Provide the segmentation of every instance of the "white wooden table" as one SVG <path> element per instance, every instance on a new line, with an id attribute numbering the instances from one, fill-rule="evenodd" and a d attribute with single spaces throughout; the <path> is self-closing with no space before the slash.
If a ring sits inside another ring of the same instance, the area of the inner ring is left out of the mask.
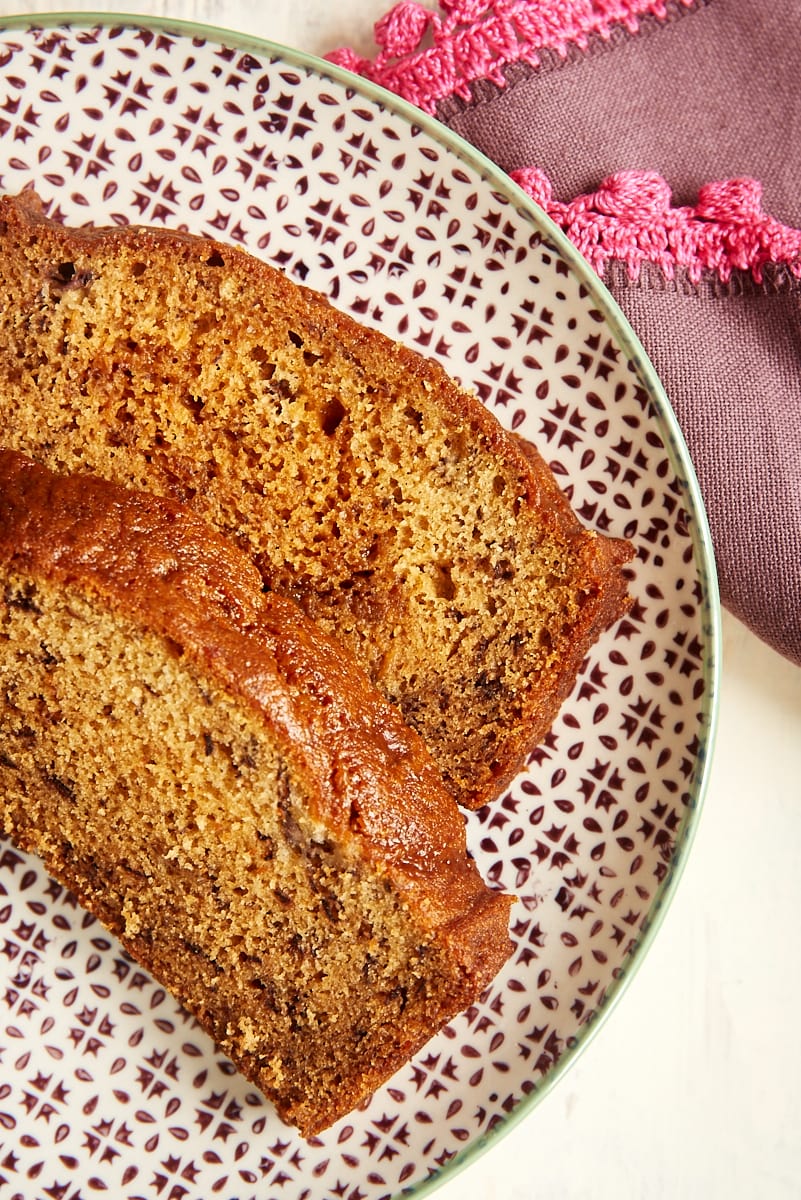
<path id="1" fill-rule="evenodd" d="M 442 1200 L 734 1200 L 797 1200 L 801 1195 L 801 734 L 801 670 L 778 657 L 724 613 L 723 670 L 719 729 L 704 814 L 680 888 L 650 954 L 604 1027 L 565 1078 L 525 1120 L 484 1157 L 440 1188 Z M 74 1 L 63 9 L 138 13 L 199 21 L 263 37 L 316 54 L 345 43 L 366 54 L 372 49 L 372 24 L 390 4 L 384 0 L 271 0 L 263 5 L 251 0 L 110 0 L 104 5 Z M 53 11 L 59 6 L 30 0 L 0 0 L 0 15 Z"/>

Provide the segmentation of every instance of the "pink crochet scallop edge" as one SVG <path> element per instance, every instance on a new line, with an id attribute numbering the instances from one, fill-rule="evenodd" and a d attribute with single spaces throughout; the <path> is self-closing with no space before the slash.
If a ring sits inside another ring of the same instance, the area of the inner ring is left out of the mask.
<path id="1" fill-rule="evenodd" d="M 611 260 L 625 262 L 630 276 L 636 279 L 643 263 L 655 264 L 672 281 L 680 268 L 696 284 L 707 271 L 726 284 L 736 271 L 746 271 L 760 284 L 768 264 L 785 265 L 793 276 L 801 279 L 801 232 L 781 224 L 763 211 L 761 183 L 749 178 L 711 182 L 701 188 L 695 206 L 673 207 L 669 185 L 659 174 L 624 170 L 608 177 L 597 190 L 566 203 L 554 200 L 549 179 L 539 168 L 529 167 L 511 172 L 512 177 L 562 229 L 600 275 Z M 430 114 L 448 96 L 471 100 L 471 84 L 483 79 L 505 87 L 504 68 L 516 61 L 538 66 L 540 51 L 548 50 L 566 58 L 571 48 L 587 50 L 591 35 L 607 40 L 617 25 L 636 35 L 642 16 L 666 21 L 673 12 L 694 8 L 699 0 L 439 0 L 440 14 L 412 0 L 401 0 L 375 24 L 375 39 L 382 50 L 373 61 L 344 48 L 325 56 L 335 63 L 379 84 Z M 426 37 L 433 45 L 420 49 Z"/>
<path id="2" fill-rule="evenodd" d="M 550 181 L 543 171 L 532 167 L 511 171 L 511 176 L 560 227 L 600 276 L 612 259 L 626 263 L 630 277 L 636 278 L 644 262 L 654 264 L 672 281 L 680 269 L 695 284 L 711 271 L 725 284 L 736 271 L 749 272 L 756 283 L 762 284 L 767 265 L 782 265 L 797 279 L 801 279 L 801 231 L 784 225 L 762 210 L 762 183 L 748 177 L 706 183 L 699 191 L 695 206 L 672 206 L 670 185 L 658 174 L 633 170 L 617 172 L 604 180 L 597 191 L 579 196 L 566 203 L 554 199 Z"/>
<path id="3" fill-rule="evenodd" d="M 519 61 L 535 67 L 540 64 L 540 51 L 549 50 L 564 58 L 571 48 L 586 50 L 592 35 L 608 41 L 616 25 L 636 34 L 643 15 L 666 21 L 670 10 L 695 7 L 697 0 L 497 0 L 439 0 L 442 15 L 412 0 L 401 0 L 375 24 L 375 40 L 382 50 L 372 61 L 346 47 L 329 53 L 327 59 L 383 86 L 432 115 L 441 100 L 454 95 L 469 102 L 471 83 L 483 79 L 504 87 L 504 68 Z M 432 44 L 421 47 L 427 38 Z"/>

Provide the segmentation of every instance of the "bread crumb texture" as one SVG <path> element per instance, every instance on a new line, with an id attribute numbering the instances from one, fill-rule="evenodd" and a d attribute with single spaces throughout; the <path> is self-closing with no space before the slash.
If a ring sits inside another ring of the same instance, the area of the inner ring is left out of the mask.
<path id="1" fill-rule="evenodd" d="M 430 361 L 349 319 L 317 296 L 242 251 L 188 236 L 145 229 L 67 230 L 45 220 L 30 193 L 0 200 L 4 288 L 0 321 L 0 418 L 6 443 L 61 472 L 88 471 L 186 503 L 253 556 L 266 586 L 294 599 L 310 617 L 348 649 L 429 746 L 451 791 L 465 806 L 476 807 L 497 794 L 549 727 L 591 644 L 625 609 L 627 544 L 585 531 L 573 514 L 545 463 Z"/>
<path id="2" fill-rule="evenodd" d="M 508 899 L 486 889 L 466 851 L 463 818 L 420 741 L 338 645 L 309 623 L 292 600 L 262 594 L 260 578 L 248 561 L 178 503 L 130 493 L 92 477 L 58 477 L 13 452 L 0 452 L 0 823 L 22 848 L 32 851 L 196 1017 L 218 1045 L 307 1137 L 349 1111 L 487 986 L 508 955 Z"/>

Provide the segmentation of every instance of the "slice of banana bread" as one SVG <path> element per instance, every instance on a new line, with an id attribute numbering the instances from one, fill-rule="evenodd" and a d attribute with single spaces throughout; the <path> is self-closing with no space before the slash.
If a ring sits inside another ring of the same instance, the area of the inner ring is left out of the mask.
<path id="1" fill-rule="evenodd" d="M 436 364 L 339 313 L 327 301 L 239 250 L 175 232 L 138 228 L 67 230 L 45 219 L 35 195 L 0 199 L 0 246 L 3 286 L 0 302 L 0 424 L 6 444 L 31 454 L 55 470 L 87 471 L 186 502 L 253 555 L 267 587 L 293 597 L 315 621 L 348 647 L 426 741 L 459 802 L 475 808 L 500 790 L 549 728 L 592 642 L 625 610 L 627 587 L 621 566 L 630 558 L 630 546 L 583 529 L 539 454 L 525 450 L 474 397 L 456 386 Z"/>
<path id="2" fill-rule="evenodd" d="M 129 491 L 94 477 L 58 476 L 12 451 L 0 451 L 0 827 L 74 893 L 186 1007 L 247 1077 L 308 1137 L 351 1109 L 487 986 L 509 954 L 509 898 L 486 888 L 466 850 L 464 820 L 423 745 L 340 646 L 321 633 L 288 598 L 264 593 L 253 563 L 176 502 Z"/>

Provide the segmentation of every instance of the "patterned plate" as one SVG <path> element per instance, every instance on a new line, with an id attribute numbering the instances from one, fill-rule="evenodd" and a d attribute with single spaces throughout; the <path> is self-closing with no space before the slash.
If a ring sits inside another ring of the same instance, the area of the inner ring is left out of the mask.
<path id="1" fill-rule="evenodd" d="M 11 192 L 34 183 L 55 216 L 72 222 L 143 223 L 182 227 L 241 245 L 330 296 L 334 303 L 434 357 L 475 390 L 504 424 L 539 443 L 585 522 L 635 541 L 634 608 L 595 648 L 552 731 L 513 786 L 496 802 L 468 818 L 470 844 L 488 881 L 515 893 L 513 957 L 480 1003 L 451 1023 L 362 1108 L 310 1143 L 299 1138 L 221 1057 L 185 1012 L 32 860 L 0 842 L 0 1190 L 25 1200 L 96 1195 L 167 1200 L 367 1200 L 427 1193 L 526 1112 L 572 1061 L 645 951 L 686 857 L 704 784 L 715 710 L 718 634 L 715 580 L 705 520 L 687 455 L 667 402 L 639 345 L 602 287 L 561 235 L 499 171 L 441 127 L 379 90 L 293 52 L 211 29 L 144 22 L 135 26 L 62 16 L 33 27 L 13 18 L 0 28 L 0 188 Z"/>

